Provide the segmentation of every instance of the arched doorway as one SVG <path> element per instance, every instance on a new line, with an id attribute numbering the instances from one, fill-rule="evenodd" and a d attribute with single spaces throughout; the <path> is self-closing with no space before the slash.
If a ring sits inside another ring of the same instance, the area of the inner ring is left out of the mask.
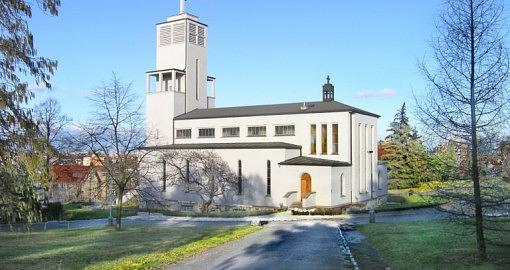
<path id="1" fill-rule="evenodd" d="M 303 173 L 301 176 L 301 202 L 305 196 L 312 191 L 311 184 L 311 176 L 307 173 Z"/>

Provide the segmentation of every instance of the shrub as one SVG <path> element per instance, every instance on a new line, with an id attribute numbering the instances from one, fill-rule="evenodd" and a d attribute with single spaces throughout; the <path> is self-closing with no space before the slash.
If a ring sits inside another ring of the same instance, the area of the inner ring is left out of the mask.
<path id="1" fill-rule="evenodd" d="M 291 211 L 292 215 L 339 215 L 343 213 L 343 209 L 341 208 L 316 208 L 312 209 L 292 209 Z"/>
<path id="2" fill-rule="evenodd" d="M 52 203 L 48 203 L 46 208 L 42 208 L 42 213 L 43 219 L 47 221 L 50 220 L 62 220 L 64 215 L 64 206 L 59 202 L 56 202 Z"/>

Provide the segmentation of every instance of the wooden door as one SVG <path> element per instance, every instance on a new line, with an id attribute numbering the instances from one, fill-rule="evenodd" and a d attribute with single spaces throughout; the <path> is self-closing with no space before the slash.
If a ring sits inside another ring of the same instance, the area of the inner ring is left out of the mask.
<path id="1" fill-rule="evenodd" d="M 312 189 L 311 186 L 311 177 L 308 173 L 304 173 L 301 177 L 301 200 L 309 193 L 310 193 Z"/>

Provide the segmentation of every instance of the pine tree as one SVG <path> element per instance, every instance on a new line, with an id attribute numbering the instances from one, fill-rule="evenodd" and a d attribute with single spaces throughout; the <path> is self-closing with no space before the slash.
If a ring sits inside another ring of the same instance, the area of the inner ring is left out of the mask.
<path id="1" fill-rule="evenodd" d="M 404 188 L 415 187 L 421 182 L 429 181 L 432 177 L 432 173 L 429 164 L 430 157 L 426 149 L 423 145 L 416 130 L 410 126 L 406 111 L 405 102 L 395 116 L 394 122 L 390 123 L 389 134 L 383 144 L 385 154 L 382 157 L 382 159 L 388 161 L 389 175 L 389 182 L 390 188 Z"/>

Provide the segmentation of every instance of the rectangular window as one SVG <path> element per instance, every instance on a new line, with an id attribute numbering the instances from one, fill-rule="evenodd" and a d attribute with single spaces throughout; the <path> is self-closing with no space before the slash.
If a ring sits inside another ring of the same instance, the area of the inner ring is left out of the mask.
<path id="1" fill-rule="evenodd" d="M 327 144 L 328 146 L 327 137 L 327 124 L 322 124 L 321 127 L 321 154 L 327 154 L 328 150 Z"/>
<path id="2" fill-rule="evenodd" d="M 215 129 L 213 128 L 202 128 L 204 129 L 199 129 L 199 138 L 214 138 L 215 136 Z"/>
<path id="3" fill-rule="evenodd" d="M 310 154 L 316 154 L 316 140 L 317 142 L 316 133 L 316 125 L 314 124 L 312 124 L 310 128 L 311 137 L 310 150 Z"/>
<path id="4" fill-rule="evenodd" d="M 293 125 L 283 125 L 281 126 L 275 126 L 275 136 L 294 136 L 295 134 L 295 126 Z"/>
<path id="5" fill-rule="evenodd" d="M 332 127 L 332 145 L 333 149 L 332 150 L 332 154 L 337 155 L 339 150 L 338 149 L 338 144 L 339 140 L 338 135 L 338 124 L 333 124 Z"/>
<path id="6" fill-rule="evenodd" d="M 267 162 L 267 181 L 266 186 L 267 190 L 266 191 L 266 195 L 271 195 L 271 163 L 269 159 Z"/>
<path id="7" fill-rule="evenodd" d="M 239 137 L 240 135 L 240 128 L 238 127 L 232 127 L 230 128 L 223 128 L 222 131 L 222 136 L 225 137 Z"/>
<path id="8" fill-rule="evenodd" d="M 238 160 L 238 184 L 237 182 L 238 186 L 238 195 L 241 195 L 242 193 L 242 164 L 241 160 Z"/>
<path id="9" fill-rule="evenodd" d="M 176 138 L 179 139 L 190 139 L 191 137 L 191 129 L 179 129 L 177 130 L 176 131 Z"/>
<path id="10" fill-rule="evenodd" d="M 262 137 L 266 136 L 266 127 L 264 126 L 256 126 L 252 127 L 248 127 L 248 136 L 251 137 Z"/>

